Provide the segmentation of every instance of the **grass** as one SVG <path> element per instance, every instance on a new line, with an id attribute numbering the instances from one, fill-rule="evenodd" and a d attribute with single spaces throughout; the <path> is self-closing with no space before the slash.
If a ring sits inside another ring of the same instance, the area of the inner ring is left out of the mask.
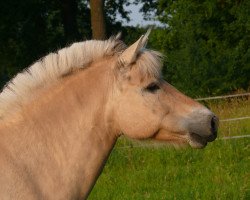
<path id="1" fill-rule="evenodd" d="M 112 199 L 116 200 L 147 199 L 157 200 L 164 199 L 202 199 L 206 200 L 213 199 L 250 199 L 250 138 L 227 140 L 218 140 L 208 145 L 204 150 L 195 150 L 190 148 L 178 149 L 160 146 L 158 147 L 120 148 L 126 146 L 132 146 L 138 144 L 132 141 L 122 138 L 117 144 L 113 151 L 103 172 L 88 199 L 97 200 L 108 200 Z M 221 119 L 248 116 L 250 115 L 250 100 L 232 100 L 229 102 L 221 101 L 213 102 L 208 105 Z M 250 120 L 240 120 L 242 121 L 220 123 L 220 137 L 231 135 L 250 134 Z"/>

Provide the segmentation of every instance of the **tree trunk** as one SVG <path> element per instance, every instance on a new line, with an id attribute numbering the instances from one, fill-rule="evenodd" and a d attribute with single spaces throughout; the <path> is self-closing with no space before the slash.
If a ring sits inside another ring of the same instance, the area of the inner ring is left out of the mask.
<path id="1" fill-rule="evenodd" d="M 64 31 L 67 42 L 71 42 L 76 40 L 79 39 L 79 34 L 77 26 L 77 19 L 76 21 L 77 15 L 77 4 L 76 0 L 61 0 L 62 3 L 61 6 L 62 22 L 63 20 Z"/>
<path id="2" fill-rule="evenodd" d="M 105 21 L 104 4 L 104 0 L 90 0 L 91 16 L 91 21 L 92 35 L 93 39 L 105 39 L 106 37 L 106 25 Z"/>

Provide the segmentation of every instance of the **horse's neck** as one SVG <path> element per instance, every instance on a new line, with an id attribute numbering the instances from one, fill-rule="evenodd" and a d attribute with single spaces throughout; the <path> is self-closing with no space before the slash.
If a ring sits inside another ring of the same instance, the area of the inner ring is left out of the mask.
<path id="1" fill-rule="evenodd" d="M 52 194 L 51 198 L 56 199 L 53 195 L 61 193 L 59 197 L 66 196 L 62 191 L 66 191 L 71 195 L 79 195 L 83 197 L 87 196 L 94 184 L 107 158 L 115 143 L 117 138 L 113 129 L 106 124 L 108 114 L 106 108 L 107 98 L 102 94 L 106 93 L 107 85 L 105 77 L 105 71 L 97 73 L 91 69 L 79 75 L 75 75 L 74 80 L 66 80 L 63 86 L 53 88 L 49 94 L 45 92 L 40 100 L 34 103 L 24 110 L 26 124 L 23 122 L 22 135 L 18 132 L 20 140 L 26 140 L 25 148 L 14 143 L 15 149 L 12 149 L 17 155 L 19 151 L 19 159 L 26 163 L 33 177 L 36 177 L 37 186 L 49 199 L 49 193 Z M 85 78 L 95 76 L 96 78 L 92 78 L 84 82 Z M 20 124 L 15 128 L 20 130 Z M 22 144 L 25 142 L 18 141 Z"/>

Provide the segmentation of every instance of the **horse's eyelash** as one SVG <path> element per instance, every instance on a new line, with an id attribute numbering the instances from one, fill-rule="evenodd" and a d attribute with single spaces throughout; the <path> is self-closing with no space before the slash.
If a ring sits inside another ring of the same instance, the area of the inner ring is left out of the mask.
<path id="1" fill-rule="evenodd" d="M 160 89 L 159 85 L 157 83 L 153 82 L 154 83 L 150 83 L 145 89 L 146 90 L 149 92 L 153 93 Z"/>

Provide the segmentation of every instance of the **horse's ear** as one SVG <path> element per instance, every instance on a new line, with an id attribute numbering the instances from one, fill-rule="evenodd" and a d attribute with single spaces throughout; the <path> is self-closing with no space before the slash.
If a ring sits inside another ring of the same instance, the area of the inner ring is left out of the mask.
<path id="1" fill-rule="evenodd" d="M 131 63 L 135 62 L 137 56 L 141 48 L 145 47 L 148 39 L 148 37 L 150 33 L 151 29 L 149 29 L 146 34 L 141 36 L 137 41 L 126 49 L 119 57 L 119 61 L 123 63 L 122 64 L 126 66 L 127 65 L 131 64 Z"/>
<path id="2" fill-rule="evenodd" d="M 142 44 L 143 42 L 143 47 L 146 47 L 148 40 L 149 35 L 150 35 L 152 29 L 150 28 L 149 28 L 143 38 Z"/>

